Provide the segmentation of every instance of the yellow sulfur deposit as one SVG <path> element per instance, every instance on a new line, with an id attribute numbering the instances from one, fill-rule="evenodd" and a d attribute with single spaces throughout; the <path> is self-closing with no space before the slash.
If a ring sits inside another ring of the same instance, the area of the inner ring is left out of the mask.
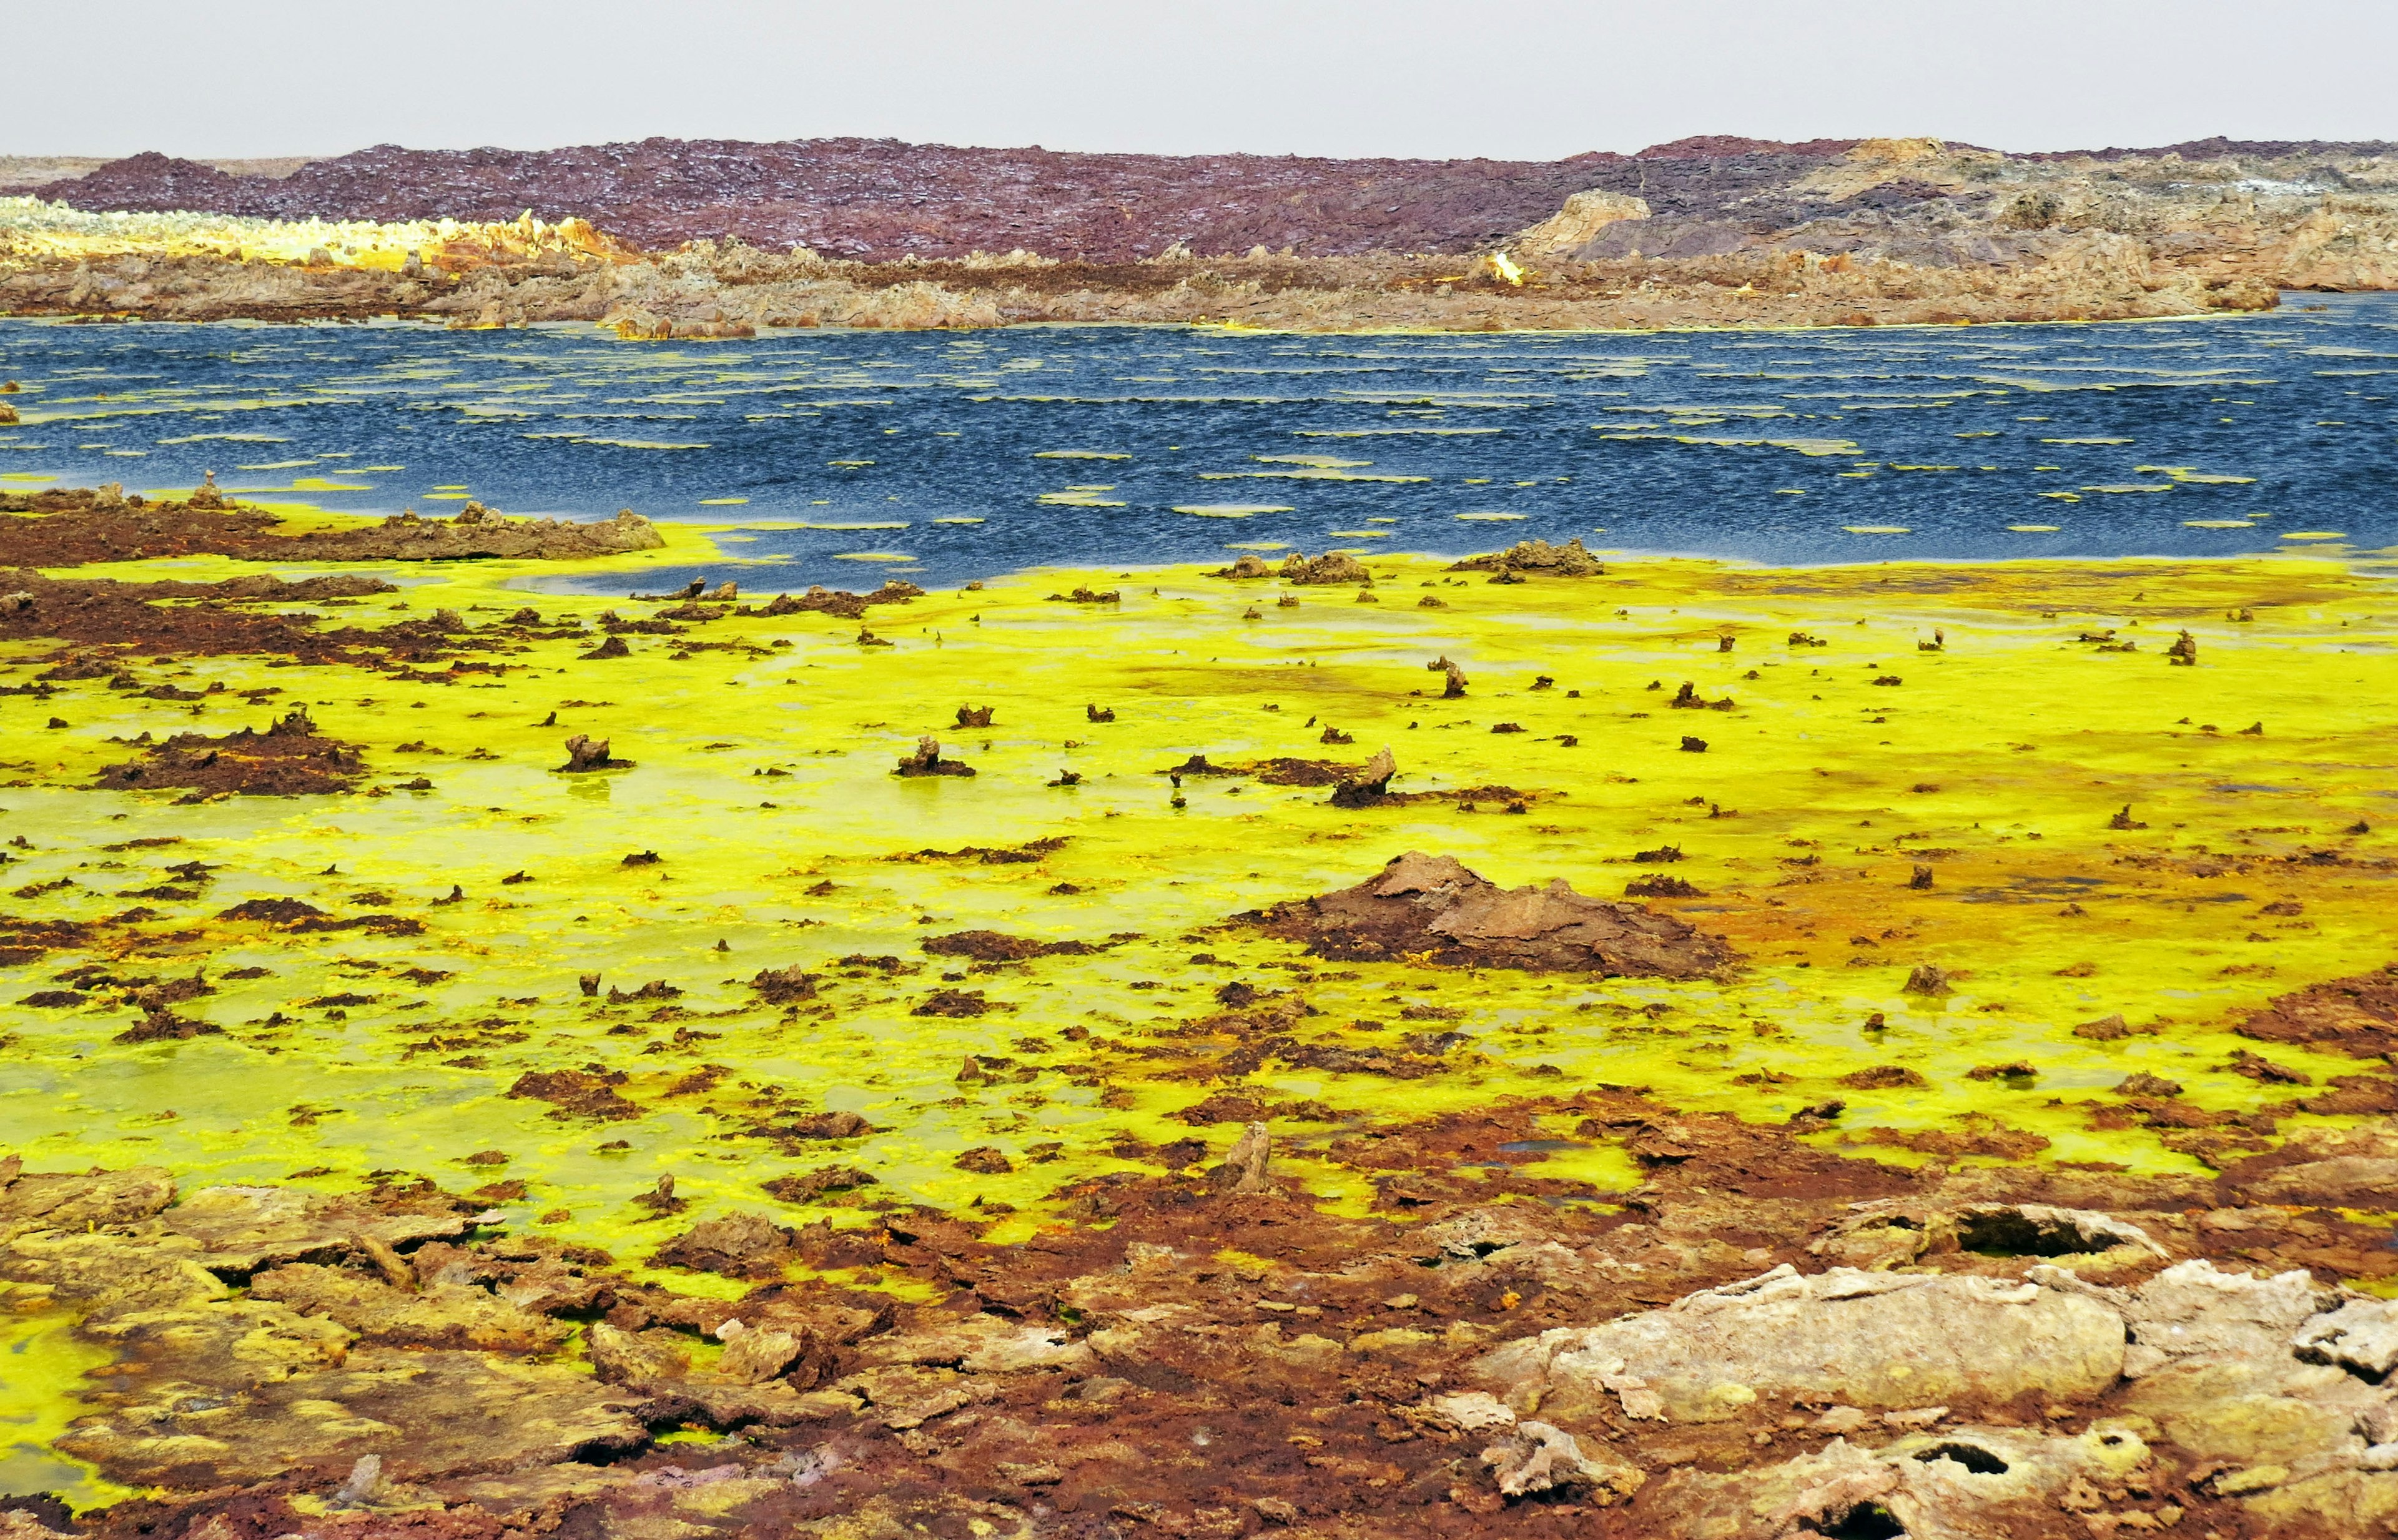
<path id="1" fill-rule="evenodd" d="M 215 655 L 126 666 L 190 706 L 89 681 L 7 716 L 8 876 L 18 916 L 91 920 L 146 906 L 92 954 L 54 952 L 0 973 L 13 1001 L 74 966 L 210 984 L 177 1008 L 222 1033 L 120 1046 L 132 1007 L 101 983 L 67 1008 L 15 1009 L 0 1062 L 0 1115 L 45 1165 L 163 1163 L 198 1182 L 402 1169 L 473 1184 L 475 1151 L 506 1152 L 492 1201 L 611 1246 L 651 1222 L 627 1200 L 670 1170 L 694 1199 L 745 1202 L 795 1161 L 744 1132 L 797 1108 L 860 1113 L 875 1131 L 830 1145 L 900 1196 L 945 1206 L 1002 1199 L 1028 1211 L 1068 1177 L 1111 1168 L 1118 1133 L 1171 1139 L 1225 1047 L 1200 1028 L 1228 979 L 1290 990 L 1312 1008 L 1302 1036 L 1396 1050 L 1410 1006 L 1436 1006 L 1467 1039 L 1442 1073 L 1406 1080 L 1264 1064 L 1248 1085 L 1348 1120 L 1406 1116 L 1593 1081 L 1649 1087 L 1673 1103 L 1778 1120 L 1838 1095 L 1848 1129 L 2020 1129 L 2054 1156 L 2188 1169 L 2194 1144 L 2092 1124 L 2080 1101 L 2140 1070 L 2183 1082 L 2199 1107 L 2253 1102 L 2225 1028 L 2274 993 L 2386 959 L 2388 712 L 2373 680 L 2393 638 L 2383 578 L 2329 560 L 1765 570 L 1668 561 L 1498 586 L 1417 557 L 1375 558 L 1378 607 L 1318 588 L 1243 618 L 1275 588 L 1181 571 L 1033 574 L 872 609 L 856 620 L 724 613 L 587 661 L 600 613 L 653 607 L 534 591 L 554 574 L 534 562 L 375 568 L 405 588 L 335 614 L 355 627 L 453 612 L 474 634 L 529 604 L 543 617 L 487 656 L 505 671 L 387 676 Z M 1665 874 L 1692 891 L 1648 901 L 1729 939 L 1746 961 L 1717 980 L 1619 980 L 1313 960 L 1229 917 L 1356 882 L 1407 849 L 1451 855 L 1505 886 L 1559 879 L 1601 898 Z M 86 790 L 142 733 L 225 732 L 303 703 L 325 736 L 363 747 L 369 783 L 343 796 L 192 798 Z M 1410 803 L 1347 811 L 1253 768 L 1272 759 L 1353 767 L 1387 744 Z M 303 931 L 215 915 L 257 897 L 421 922 L 421 935 Z M 598 1123 L 509 1087 L 560 1068 L 610 1077 L 616 1115 Z M 1096 949 L 1014 962 L 927 954 L 920 942 L 969 929 Z M 628 589 L 658 562 L 744 579 L 702 534 L 674 529 L 666 549 L 614 561 Z M 201 559 L 77 571 L 131 578 L 232 576 L 236 563 Z M 748 981 L 794 966 L 822 980 L 812 999 L 777 1007 Z M 926 734 L 972 777 L 892 775 Z M 559 774 L 575 735 L 607 740 L 624 768 Z M 1841 1078 L 1894 1062 L 1927 1084 L 1843 1091 Z M 950 1162 L 985 1143 L 1009 1153 L 1012 1173 L 973 1176 Z M 1443 655 L 1463 668 L 1468 693 L 1444 699 L 1423 666 Z M 980 994 L 980 1014 L 923 1014 L 942 988 Z M 53 648 L 18 644 L 5 678 L 32 681 Z M 2320 1082 L 2346 1063 L 2287 1048 L 2277 1057 Z M 1191 755 L 1253 773 L 1166 779 Z M 1320 1191 L 1337 1204 L 1366 1196 L 1328 1168 Z M 2166 648 L 2187 628 L 2199 666 L 2169 668 Z M 2073 1028 L 2119 1015 L 2129 1033 L 2097 1041 Z M 171 865 L 206 867 L 180 903 Z M 1633 1178 L 1593 1154 L 1601 1190 Z M 1927 966 L 1947 993 L 1906 992 Z M 1106 587 L 1112 603 L 1051 601 Z"/>
<path id="2" fill-rule="evenodd" d="M 442 220 L 394 223 L 357 221 L 279 221 L 209 213 L 94 212 L 28 197 L 0 197 L 0 255 L 21 260 L 93 259 L 130 253 L 154 259 L 192 255 L 232 256 L 253 261 L 402 272 L 413 255 L 419 263 L 447 267 L 554 254 L 617 260 L 632 255 L 584 220 L 572 217 L 553 223 L 536 219 L 528 211 L 515 222 L 480 223 Z"/>

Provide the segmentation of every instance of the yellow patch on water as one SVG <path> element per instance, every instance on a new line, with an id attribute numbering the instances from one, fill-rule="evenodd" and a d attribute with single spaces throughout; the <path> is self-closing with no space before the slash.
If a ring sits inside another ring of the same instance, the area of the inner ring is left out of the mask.
<path id="1" fill-rule="evenodd" d="M 2282 532 L 2277 538 L 2288 541 L 2318 541 L 2339 540 L 2347 537 L 2344 532 L 2304 531 L 2300 532 Z"/>
<path id="2" fill-rule="evenodd" d="M 2202 529 L 2243 529 L 2255 527 L 2254 520 L 2202 520 L 2183 521 L 2185 527 Z"/>
<path id="3" fill-rule="evenodd" d="M 1035 452 L 1031 457 L 1042 459 L 1078 460 L 1099 460 L 1104 461 L 1127 460 L 1133 457 L 1126 453 L 1083 450 Z"/>
<path id="4" fill-rule="evenodd" d="M 1306 466 L 1290 470 L 1224 472 L 1200 472 L 1197 479 L 1205 480 L 1281 480 L 1371 483 L 1423 483 L 1431 479 L 1421 476 L 1381 474 L 1363 474 L 1325 466 Z"/>
<path id="5" fill-rule="evenodd" d="M 2058 533 L 2060 526 L 2035 524 L 2012 524 L 2006 527 L 2011 533 Z"/>
<path id="6" fill-rule="evenodd" d="M 1524 514 L 1504 512 L 1469 512 L 1451 516 L 1458 521 L 1483 522 L 1497 522 L 1518 521 L 1527 520 L 1529 516 Z"/>
<path id="7" fill-rule="evenodd" d="M 698 500 L 698 506 L 706 507 L 747 505 L 751 499 L 742 496 L 706 498 Z"/>
<path id="8" fill-rule="evenodd" d="M 1175 505 L 1170 511 L 1190 516 L 1226 519 L 1242 519 L 1268 514 L 1296 511 L 1294 507 L 1284 505 L 1243 504 Z"/>

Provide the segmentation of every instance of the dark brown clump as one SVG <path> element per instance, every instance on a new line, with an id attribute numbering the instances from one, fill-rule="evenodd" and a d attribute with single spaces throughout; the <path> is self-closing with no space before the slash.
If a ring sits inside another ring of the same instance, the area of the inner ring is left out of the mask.
<path id="1" fill-rule="evenodd" d="M 939 742 L 934 736 L 921 736 L 916 750 L 899 760 L 894 773 L 904 777 L 974 777 L 977 771 L 962 762 L 941 758 Z"/>
<path id="2" fill-rule="evenodd" d="M 1048 942 L 986 929 L 973 929 L 926 939 L 920 943 L 922 950 L 932 955 L 965 957 L 977 962 L 1017 962 L 1048 955 L 1090 955 L 1103 949 L 1085 942 L 1074 940 Z"/>
<path id="3" fill-rule="evenodd" d="M 1386 745 L 1366 765 L 1337 782 L 1330 803 L 1333 806 L 1346 808 L 1370 807 L 1392 798 L 1387 787 L 1397 772 L 1394 757 Z"/>
<path id="4" fill-rule="evenodd" d="M 149 1010 L 141 1021 L 115 1036 L 114 1041 L 126 1044 L 138 1044 L 160 1041 L 185 1040 L 203 1035 L 223 1035 L 223 1028 L 210 1022 L 179 1016 L 162 1006 Z"/>
<path id="5" fill-rule="evenodd" d="M 1840 1077 L 1839 1084 L 1852 1089 L 1877 1089 L 1926 1087 L 1927 1083 L 1918 1072 L 1895 1065 L 1879 1065 Z"/>
<path id="6" fill-rule="evenodd" d="M 911 1008 L 909 1015 L 919 1017 L 966 1018 L 982 1016 L 996 1007 L 978 991 L 942 989 L 934 992 Z"/>
<path id="7" fill-rule="evenodd" d="M 569 756 L 568 762 L 558 768 L 559 773 L 581 773 L 601 769 L 630 768 L 633 762 L 611 756 L 611 740 L 603 739 L 595 740 L 584 735 L 576 735 L 567 739 L 564 746 Z"/>
<path id="8" fill-rule="evenodd" d="M 829 1193 L 878 1184 L 879 1179 L 870 1173 L 852 1166 L 829 1165 L 789 1175 L 761 1183 L 761 1189 L 782 1202 L 802 1204 L 813 1202 Z"/>
<path id="9" fill-rule="evenodd" d="M 1688 898 L 1704 896 L 1702 890 L 1683 879 L 1664 874 L 1656 874 L 1634 880 L 1626 885 L 1625 896 L 1631 898 Z"/>
<path id="10" fill-rule="evenodd" d="M 682 1267 L 728 1277 L 763 1279 L 781 1277 L 786 1265 L 800 1259 L 796 1232 L 757 1213 L 739 1212 L 703 1222 L 662 1247 L 653 1259 L 656 1265 Z"/>
<path id="11" fill-rule="evenodd" d="M 642 1115 L 641 1108 L 620 1096 L 614 1088 L 628 1079 L 622 1071 L 600 1073 L 576 1069 L 548 1072 L 525 1072 L 511 1085 L 505 1095 L 510 1098 L 537 1100 L 550 1103 L 554 1110 L 549 1115 L 561 1120 L 579 1116 L 604 1121 L 638 1118 Z"/>
<path id="12" fill-rule="evenodd" d="M 1047 836 L 1013 847 L 963 846 L 950 852 L 928 847 L 893 859 L 936 860 L 940 859 L 972 860 L 984 865 L 1036 864 L 1045 857 L 1065 846 L 1067 836 Z"/>
<path id="13" fill-rule="evenodd" d="M 94 787 L 111 790 L 188 789 L 201 796 L 228 793 L 261 795 L 320 794 L 350 790 L 367 772 L 358 748 L 319 735 L 304 708 L 296 708 L 262 734 L 250 728 L 217 738 L 184 733 L 147 748 L 142 758 L 103 769 Z"/>
<path id="14" fill-rule="evenodd" d="M 746 615 L 777 616 L 802 613 L 820 613 L 846 619 L 861 619 L 869 605 L 901 603 L 923 595 L 924 590 L 911 584 L 888 579 L 878 590 L 862 595 L 842 590 L 831 590 L 814 585 L 800 599 L 781 593 L 761 609 L 743 608 L 736 613 Z"/>
<path id="15" fill-rule="evenodd" d="M 2256 1041 L 2315 1046 L 2360 1059 L 2378 1059 L 2398 1051 L 2398 964 L 2375 972 L 2328 981 L 2271 999 L 2267 1006 L 2232 1029 L 2237 1034 Z"/>
<path id="16" fill-rule="evenodd" d="M 816 997 L 817 976 L 807 973 L 797 964 L 781 968 L 762 969 L 752 978 L 748 985 L 767 1002 L 778 1005 L 811 1000 Z"/>
<path id="17" fill-rule="evenodd" d="M 1305 945 L 1314 954 L 1337 960 L 1382 961 L 1421 955 L 1442 964 L 1690 979 L 1718 972 L 1734 960 L 1729 946 L 1677 919 L 1633 905 L 1589 898 L 1574 892 L 1560 879 L 1540 887 L 1503 890 L 1451 858 L 1411 852 L 1391 861 L 1382 872 L 1351 888 L 1280 905 L 1247 917 L 1270 934 Z"/>
<path id="18" fill-rule="evenodd" d="M 295 925 L 310 919 L 324 916 L 326 912 L 303 900 L 280 898 L 264 898 L 245 900 L 219 912 L 219 920 L 260 922 L 276 925 Z"/>
<path id="19" fill-rule="evenodd" d="M 860 1114 L 851 1111 L 840 1110 L 802 1115 L 774 1131 L 788 1139 L 829 1141 L 854 1138 L 876 1131 L 875 1126 Z"/>

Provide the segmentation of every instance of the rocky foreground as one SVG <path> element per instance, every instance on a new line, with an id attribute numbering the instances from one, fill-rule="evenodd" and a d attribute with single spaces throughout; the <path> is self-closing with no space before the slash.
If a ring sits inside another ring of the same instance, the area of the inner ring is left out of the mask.
<path id="1" fill-rule="evenodd" d="M 271 178 L 146 155 L 39 185 L 0 212 L 0 313 L 193 319 L 419 317 L 483 327 L 550 320 L 603 321 L 628 336 L 728 335 L 777 326 L 983 327 L 1031 321 L 1225 322 L 1310 330 L 1410 326 L 1449 330 L 1825 325 L 2110 318 L 2270 308 L 2283 290 L 2360 290 L 2398 287 L 2398 155 L 2389 144 L 2201 142 L 2166 150 L 2018 156 L 1922 139 L 1782 142 L 1710 139 L 1541 164 L 1076 155 L 829 142 L 769 146 L 651 142 L 538 153 L 364 151 Z M 608 237 L 529 250 L 481 238 L 447 250 L 370 250 L 330 236 L 301 261 L 260 258 L 301 220 L 505 220 L 522 211 L 527 223 L 588 221 Z M 186 210 L 254 223 L 197 242 L 94 226 L 57 239 L 59 210 Z"/>
<path id="2" fill-rule="evenodd" d="M 1368 1216 L 1332 1217 L 1273 1169 L 1272 1131 L 1254 1123 L 1215 1167 L 1071 1183 L 1057 1196 L 1072 1219 L 1017 1245 L 985 1245 L 973 1218 L 866 1197 L 856 1223 L 789 1228 L 748 1210 L 679 1228 L 671 1182 L 646 1196 L 658 1242 L 644 1258 L 518 1233 L 506 1212 L 391 1171 L 347 1194 L 289 1185 L 179 1189 L 163 1169 L 39 1174 L 0 1162 L 0 1277 L 14 1308 L 72 1310 L 79 1336 L 114 1355 L 57 1448 L 149 1494 L 72 1519 L 54 1498 L 7 1498 L 0 1534 L 365 1535 L 1105 1534 L 1867 1536 L 2365 1535 L 2398 1522 L 2398 1307 L 2326 1280 L 2368 1270 L 2384 1233 L 2341 1210 L 2389 1202 L 2398 1127 L 2298 1140 L 2254 1170 L 2207 1181 L 2065 1170 L 1893 1169 L 1720 1115 L 1683 1117 L 1630 1091 L 1601 1090 L 1364 1135 L 1389 1178 Z M 1562 1110 L 1634 1155 L 1647 1177 L 1616 1209 L 1448 1196 L 1409 1169 L 1538 1170 L 1534 1116 Z M 808 1175 L 817 1196 L 870 1187 L 871 1178 L 836 1164 Z"/>

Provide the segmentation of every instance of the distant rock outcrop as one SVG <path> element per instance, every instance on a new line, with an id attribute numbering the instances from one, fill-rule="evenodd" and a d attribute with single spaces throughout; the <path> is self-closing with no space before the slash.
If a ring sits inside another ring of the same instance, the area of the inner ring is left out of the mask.
<path id="1" fill-rule="evenodd" d="M 1520 256 L 1543 258 L 1571 254 L 1589 245 L 1609 225 L 1623 221 L 1645 221 L 1650 217 L 1650 206 L 1643 198 L 1603 191 L 1587 191 L 1571 194 L 1560 211 L 1517 234 L 1510 244 Z"/>

